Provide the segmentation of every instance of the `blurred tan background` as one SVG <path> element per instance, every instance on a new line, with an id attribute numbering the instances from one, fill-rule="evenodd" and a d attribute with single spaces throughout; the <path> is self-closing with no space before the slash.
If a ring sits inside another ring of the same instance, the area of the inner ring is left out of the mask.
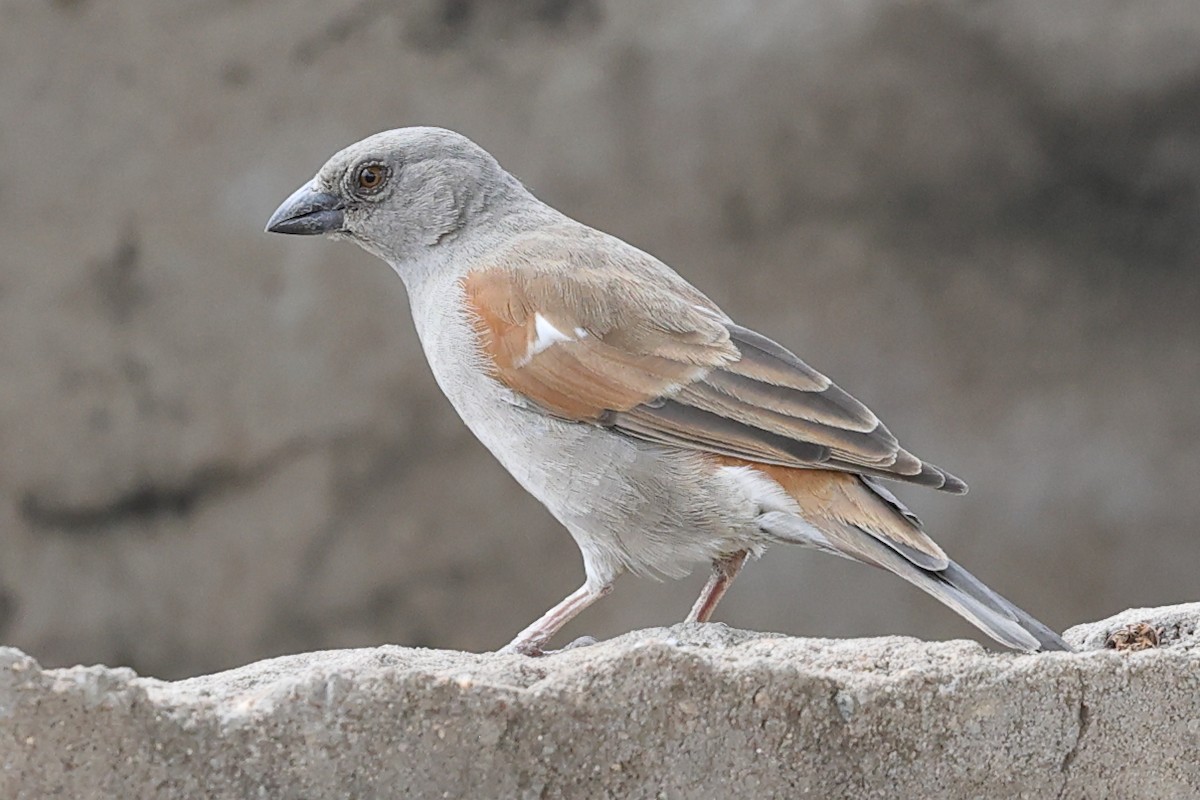
<path id="1" fill-rule="evenodd" d="M 1179 2 L 993 0 L 977 2 L 606 0 L 199 0 L 190 3 L 7 0 L 0 5 L 0 636 L 50 665 L 103 661 L 163 677 L 194 674 L 288 651 L 382 643 L 492 649 L 580 583 L 582 567 L 570 537 L 489 458 L 439 395 L 419 351 L 402 286 L 386 266 L 351 246 L 263 235 L 267 215 L 337 148 L 381 129 L 419 123 L 453 127 L 478 140 L 549 203 L 661 256 L 735 315 L 781 340 L 872 406 L 909 447 L 970 481 L 969 496 L 903 492 L 950 552 L 993 586 L 1057 628 L 1133 606 L 1200 600 L 1200 4 Z M 779 547 L 744 573 L 717 616 L 732 625 L 806 635 L 973 635 L 953 614 L 894 578 L 824 556 Z M 625 579 L 561 639 L 678 621 L 704 579 L 703 570 L 677 585 Z"/>

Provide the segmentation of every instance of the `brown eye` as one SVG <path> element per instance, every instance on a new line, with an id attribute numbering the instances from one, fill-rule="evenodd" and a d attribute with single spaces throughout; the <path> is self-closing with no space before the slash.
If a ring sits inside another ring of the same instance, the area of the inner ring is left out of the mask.
<path id="1" fill-rule="evenodd" d="M 355 180 L 356 187 L 361 193 L 370 194 L 376 192 L 383 186 L 388 174 L 387 168 L 380 164 L 367 164 L 358 169 Z"/>

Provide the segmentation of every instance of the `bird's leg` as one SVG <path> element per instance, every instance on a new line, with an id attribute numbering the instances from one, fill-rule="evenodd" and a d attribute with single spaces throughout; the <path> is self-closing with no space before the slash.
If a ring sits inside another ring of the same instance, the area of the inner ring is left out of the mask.
<path id="1" fill-rule="evenodd" d="M 596 588 L 586 583 L 548 611 L 541 617 L 522 631 L 499 652 L 510 653 L 517 653 L 529 656 L 539 656 L 547 653 L 543 648 L 554 635 L 573 618 L 597 600 L 609 593 L 612 588 L 612 583 Z"/>
<path id="2" fill-rule="evenodd" d="M 690 622 L 707 622 L 730 585 L 741 569 L 748 555 L 747 551 L 744 550 L 713 560 L 711 575 L 685 621 Z"/>

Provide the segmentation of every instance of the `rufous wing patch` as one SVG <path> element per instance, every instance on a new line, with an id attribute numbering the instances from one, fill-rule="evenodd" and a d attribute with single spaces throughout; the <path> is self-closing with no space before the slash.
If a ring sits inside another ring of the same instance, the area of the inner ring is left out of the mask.
<path id="1" fill-rule="evenodd" d="M 568 419 L 597 422 L 611 412 L 626 411 L 668 395 L 703 375 L 711 364 L 730 357 L 725 351 L 705 352 L 704 347 L 651 324 L 631 324 L 611 336 L 626 346 L 618 346 L 606 340 L 612 318 L 621 316 L 615 312 L 606 313 L 603 304 L 613 298 L 598 296 L 584 297 L 577 291 L 551 292 L 528 277 L 495 269 L 468 274 L 462 281 L 468 308 L 473 316 L 484 355 L 490 363 L 494 377 L 548 411 Z M 564 278 L 561 283 L 569 289 L 571 280 Z"/>

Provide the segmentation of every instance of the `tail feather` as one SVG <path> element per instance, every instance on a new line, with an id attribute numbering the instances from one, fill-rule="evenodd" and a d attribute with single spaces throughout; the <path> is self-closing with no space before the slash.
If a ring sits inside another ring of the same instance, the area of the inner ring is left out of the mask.
<path id="1" fill-rule="evenodd" d="M 1024 611 L 992 590 L 954 561 L 949 561 L 943 569 L 926 568 L 905 557 L 902 550 L 886 544 L 874 535 L 854 525 L 840 521 L 824 520 L 818 529 L 794 516 L 775 512 L 759 519 L 766 530 L 783 541 L 810 546 L 884 569 L 906 580 L 948 606 L 998 642 L 1013 649 L 1028 651 L 1071 651 L 1071 647 L 1056 633 Z"/>
<path id="2" fill-rule="evenodd" d="M 761 508 L 776 507 L 758 517 L 759 528 L 782 541 L 806 545 L 886 569 L 940 600 L 1000 643 L 1017 650 L 1072 650 L 1060 636 L 988 587 L 948 557 L 924 532 L 919 519 L 879 482 L 869 477 L 847 478 L 842 474 L 817 470 L 797 470 L 750 465 L 773 480 L 796 503 L 796 510 L 779 510 L 777 498 L 769 492 L 758 497 Z"/>
<path id="3" fill-rule="evenodd" d="M 1014 649 L 1029 651 L 1072 651 L 1071 647 L 1059 635 L 1018 607 L 989 588 L 953 560 L 942 570 L 928 570 L 916 565 L 894 551 L 881 545 L 872 546 L 871 562 L 898 575 L 950 607 L 998 642 Z M 877 540 L 865 533 L 861 534 L 872 542 Z"/>
<path id="4" fill-rule="evenodd" d="M 1035 638 L 1038 645 L 1036 649 L 1043 651 L 1062 651 L 1071 652 L 1073 648 L 1055 632 L 1020 608 L 992 590 L 955 562 L 951 561 L 947 568 L 935 574 L 937 578 L 959 592 L 976 598 L 986 607 L 1016 622 L 1026 632 Z"/>

